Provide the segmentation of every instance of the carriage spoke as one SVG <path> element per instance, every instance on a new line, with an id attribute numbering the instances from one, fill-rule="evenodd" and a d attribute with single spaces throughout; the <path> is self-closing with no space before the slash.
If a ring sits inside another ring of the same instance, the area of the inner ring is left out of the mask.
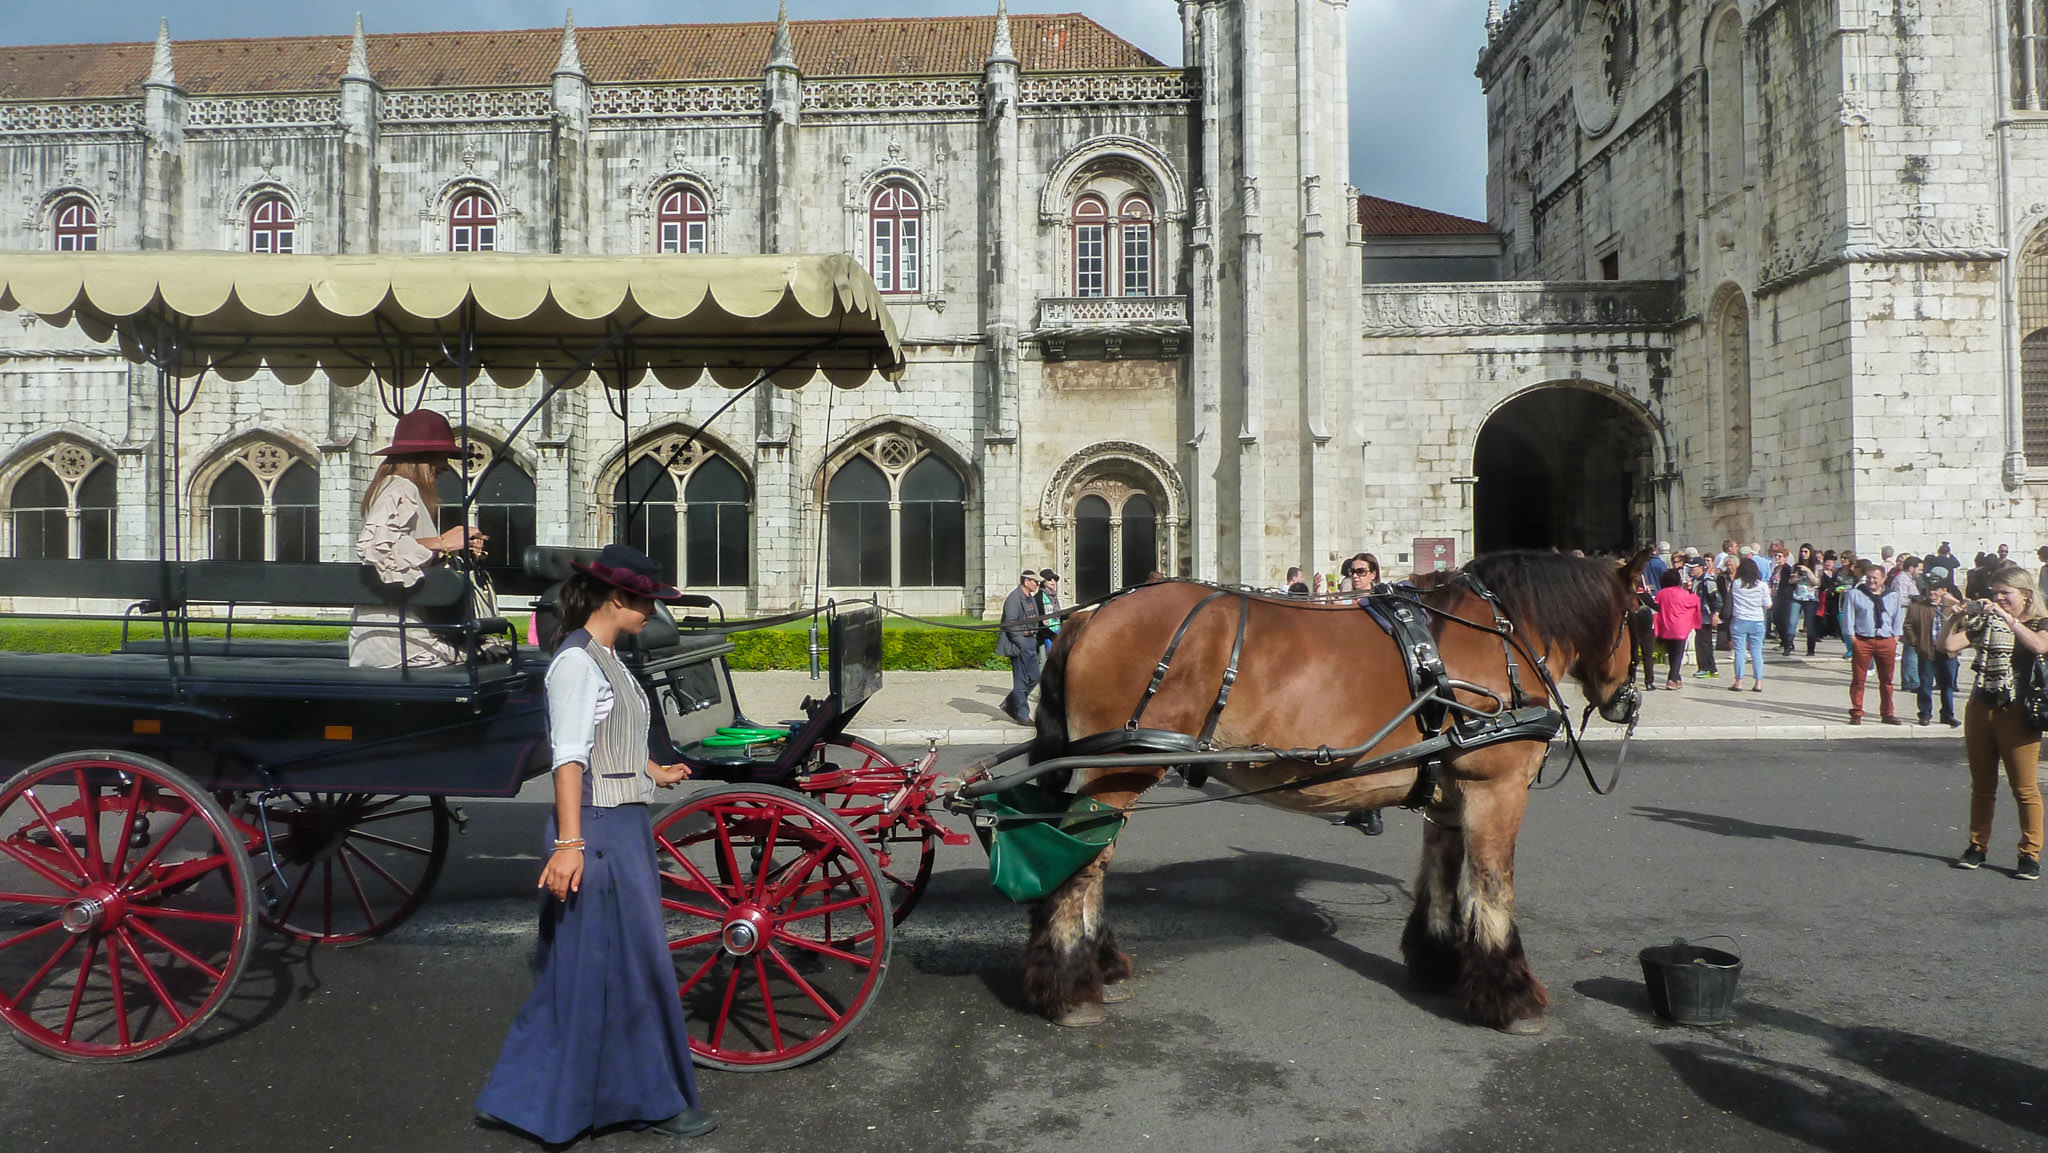
<path id="1" fill-rule="evenodd" d="M 333 862 L 330 857 L 322 866 L 323 879 L 322 888 L 322 913 L 323 935 L 331 936 L 333 932 Z"/>
<path id="2" fill-rule="evenodd" d="M 430 802 L 403 809 L 384 811 L 379 810 L 395 802 L 397 797 L 378 806 L 373 806 L 366 810 L 367 815 L 355 817 L 351 824 L 358 827 L 364 824 L 395 819 L 408 816 L 431 812 L 433 807 Z"/>
<path id="3" fill-rule="evenodd" d="M 0 904 L 24 904 L 44 906 L 60 906 L 67 903 L 70 898 L 64 895 L 35 894 L 0 891 Z M 0 942 L 0 948 L 5 948 L 6 944 Z"/>
<path id="4" fill-rule="evenodd" d="M 391 838 L 358 830 L 351 830 L 348 836 L 422 856 L 432 856 L 432 850 Z"/>
<path id="5" fill-rule="evenodd" d="M 234 924 L 239 920 L 234 914 L 205 912 L 157 906 L 130 906 L 127 911 L 129 917 L 143 917 L 205 923 Z"/>
<path id="6" fill-rule="evenodd" d="M 173 865 L 149 886 L 126 893 L 127 898 L 132 901 L 139 901 L 169 889 L 187 885 L 217 870 L 230 867 L 226 855 L 217 853 L 212 855 L 196 858 Z"/>
<path id="7" fill-rule="evenodd" d="M 679 984 L 678 990 L 679 996 L 686 995 L 712 970 L 724 955 L 721 951 L 713 951 L 699 967 L 687 978 Z M 685 942 L 672 942 L 670 948 L 674 949 L 682 946 Z M 714 939 L 718 934 L 712 934 Z"/>
<path id="8" fill-rule="evenodd" d="M 8 1004 L 18 1007 L 25 1003 L 36 987 L 58 966 L 80 939 L 77 935 L 67 935 L 63 943 L 26 982 L 20 991 Z M 27 939 L 39 935 L 46 929 L 57 927 L 57 922 L 28 934 L 24 934 L 10 941 L 9 945 L 18 944 Z"/>
<path id="9" fill-rule="evenodd" d="M 73 773 L 80 811 L 81 824 L 87 849 L 87 875 L 94 881 L 105 881 L 107 874 L 107 865 L 102 856 L 98 799 L 98 790 L 88 783 L 84 768 L 77 768 Z"/>
<path id="10" fill-rule="evenodd" d="M 116 842 L 109 869 L 109 876 L 122 875 L 135 826 L 135 819 L 139 816 L 144 789 L 140 779 L 130 776 L 131 787 L 124 806 L 121 830 Z"/>
<path id="11" fill-rule="evenodd" d="M 131 925 L 134 931 L 144 935 L 182 961 L 203 973 L 211 980 L 219 981 L 223 975 L 223 971 L 208 964 L 174 941 L 160 933 L 144 921 L 131 921 Z"/>
<path id="12" fill-rule="evenodd" d="M 90 974 L 98 943 L 97 939 L 88 939 L 84 957 L 81 962 L 76 981 L 68 1005 L 60 1039 L 66 1042 L 70 1041 Z"/>
<path id="13" fill-rule="evenodd" d="M 345 865 L 347 855 L 352 854 L 365 866 L 408 899 L 414 895 L 414 890 L 401 882 L 361 850 L 345 839 L 342 844 Z"/>
<path id="14" fill-rule="evenodd" d="M 828 843 L 818 845 L 784 868 L 773 893 L 755 897 L 760 903 L 771 906 L 780 905 L 799 896 L 808 895 L 807 892 L 792 892 L 808 879 L 827 858 L 833 854 L 834 846 Z M 823 887 L 829 889 L 833 885 L 828 881 Z"/>
<path id="15" fill-rule="evenodd" d="M 665 896 L 660 902 L 664 911 L 695 917 L 716 922 L 723 922 L 723 911 L 685 903 Z"/>
<path id="16" fill-rule="evenodd" d="M 739 958 L 734 958 L 727 971 L 727 978 L 725 990 L 717 1016 L 717 1024 L 710 1039 L 710 1043 L 714 1049 L 722 1047 L 723 1038 L 726 1026 L 731 1017 L 732 1005 L 739 986 Z"/>
<path id="17" fill-rule="evenodd" d="M 716 851 L 727 875 L 733 878 L 733 883 L 736 891 L 740 884 L 740 871 L 737 852 L 732 842 L 728 820 L 728 810 L 712 810 L 713 829 Z"/>
<path id="18" fill-rule="evenodd" d="M 25 851 L 7 840 L 0 840 L 0 850 L 44 879 L 70 893 L 74 893 L 82 886 L 84 878 L 67 878 Z"/>
<path id="19" fill-rule="evenodd" d="M 778 928 L 773 933 L 773 939 L 784 944 L 800 948 L 819 955 L 841 961 L 863 969 L 873 968 L 872 960 L 835 947 L 827 942 L 808 938 L 786 932 Z"/>
<path id="20" fill-rule="evenodd" d="M 106 964 L 113 1010 L 115 1017 L 118 1043 L 124 1047 L 132 1043 L 122 979 L 120 960 L 121 954 L 111 938 L 106 945 Z"/>
<path id="21" fill-rule="evenodd" d="M 752 896 L 756 903 L 772 903 L 766 898 L 771 870 L 767 867 L 774 858 L 774 853 L 782 822 L 779 818 L 770 818 L 761 838 L 761 844 L 758 850 L 761 867 L 754 880 Z"/>
<path id="22" fill-rule="evenodd" d="M 733 902 L 698 869 L 696 865 L 685 857 L 668 841 L 660 840 L 660 845 L 689 873 L 689 881 L 666 874 L 662 874 L 684 888 L 698 887 L 718 903 L 721 910 L 731 909 Z"/>
<path id="23" fill-rule="evenodd" d="M 668 941 L 668 947 L 672 952 L 701 945 L 709 944 L 720 940 L 722 934 L 720 929 Z"/>
<path id="24" fill-rule="evenodd" d="M 118 888 L 127 889 L 153 863 L 194 817 L 194 809 L 187 808 L 179 817 L 170 830 L 156 840 L 147 853 L 128 869 L 117 884 Z"/>
<path id="25" fill-rule="evenodd" d="M 870 898 L 866 896 L 856 896 L 835 902 L 782 915 L 778 920 L 782 924 L 824 916 L 857 908 L 869 903 Z"/>
<path id="26" fill-rule="evenodd" d="M 116 931 L 116 939 L 124 946 L 143 977 L 177 1027 L 183 1028 L 189 1018 L 179 1010 L 177 1005 L 153 969 L 146 961 L 128 933 L 125 929 Z"/>
<path id="27" fill-rule="evenodd" d="M 285 904 L 275 915 L 276 923 L 282 924 L 288 921 L 300 898 L 304 892 L 314 863 L 309 860 L 300 871 L 297 879 L 293 884 Z"/>
<path id="28" fill-rule="evenodd" d="M 775 1010 L 774 997 L 769 985 L 768 974 L 761 957 L 757 955 L 752 959 L 756 978 L 760 989 L 762 1001 L 771 1040 L 774 1048 L 781 1049 L 784 1045 L 778 1017 Z"/>
<path id="29" fill-rule="evenodd" d="M 366 926 L 376 925 L 377 920 L 356 870 L 346 853 L 342 853 L 339 857 L 345 875 L 356 898 L 359 907 L 365 919 Z"/>
<path id="30" fill-rule="evenodd" d="M 843 1015 L 833 1009 L 808 982 L 802 977 L 779 951 L 771 946 L 767 951 L 776 961 L 785 974 L 797 987 L 833 1024 L 837 1024 Z"/>
<path id="31" fill-rule="evenodd" d="M 68 834 L 61 828 L 36 796 L 32 788 L 23 791 L 22 796 L 31 809 L 40 819 L 52 838 L 55 845 L 76 869 L 80 877 L 90 879 L 93 875 L 70 841 Z"/>

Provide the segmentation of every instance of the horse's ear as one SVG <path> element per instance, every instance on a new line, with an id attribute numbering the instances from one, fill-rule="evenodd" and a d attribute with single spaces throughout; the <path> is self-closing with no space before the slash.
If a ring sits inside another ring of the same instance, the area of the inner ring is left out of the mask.
<path id="1" fill-rule="evenodd" d="M 1639 586 L 1642 575 L 1653 553 L 1651 549 L 1646 548 L 1634 555 L 1621 569 L 1619 575 L 1625 587 L 1632 591 Z"/>

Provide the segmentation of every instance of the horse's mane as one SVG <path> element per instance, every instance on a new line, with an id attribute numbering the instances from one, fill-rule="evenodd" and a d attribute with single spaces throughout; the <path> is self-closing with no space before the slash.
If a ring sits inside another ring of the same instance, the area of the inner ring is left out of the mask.
<path id="1" fill-rule="evenodd" d="M 1611 561 L 1539 551 L 1502 551 L 1475 557 L 1461 571 L 1477 577 L 1500 601 L 1520 630 L 1536 632 L 1548 641 L 1568 645 L 1578 654 L 1606 653 L 1615 643 L 1617 615 L 1625 606 L 1625 590 Z"/>

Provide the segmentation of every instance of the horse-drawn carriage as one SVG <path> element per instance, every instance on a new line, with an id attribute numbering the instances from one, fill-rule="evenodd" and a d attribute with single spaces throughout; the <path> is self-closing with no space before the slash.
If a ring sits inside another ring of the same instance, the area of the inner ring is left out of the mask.
<path id="1" fill-rule="evenodd" d="M 1505 1029 L 1540 1021 L 1544 1002 L 1512 924 L 1512 849 L 1528 785 L 1563 717 L 1552 667 L 1577 679 L 1610 720 L 1634 719 L 1623 616 L 1630 574 L 1596 562 L 1518 557 L 1356 606 L 1302 603 L 1182 581 L 1127 590 L 1063 633 L 1048 664 L 1036 737 L 942 787 L 932 751 L 903 764 L 845 730 L 880 681 L 880 614 L 871 603 L 828 608 L 829 690 L 796 721 L 759 725 L 737 708 L 725 659 L 734 627 L 707 598 L 685 600 L 698 619 L 659 618 L 624 657 L 660 707 L 651 750 L 706 782 L 655 819 L 672 953 L 697 1059 L 727 1068 L 776 1068 L 815 1058 L 842 1040 L 880 991 L 896 922 L 918 901 L 939 842 L 965 843 L 932 814 L 942 802 L 974 817 L 1002 856 L 1036 834 L 1082 846 L 1014 896 L 1036 900 L 1026 964 L 1029 999 L 1055 1021 L 1088 1023 L 1128 968 L 1100 914 L 1117 821 L 1171 768 L 1311 812 L 1407 803 L 1430 812 L 1423 875 L 1403 948 L 1418 979 L 1461 989 L 1476 1020 Z M 0 561 L 0 591 L 18 613 L 57 601 L 120 606 L 121 645 L 105 655 L 0 654 L 0 720 L 12 735 L 0 767 L 17 771 L 0 789 L 0 1017 L 27 1043 L 64 1058 L 131 1060 L 188 1037 L 222 1005 L 246 961 L 256 924 L 311 942 L 353 943 L 392 929 L 420 905 L 446 857 L 454 796 L 507 797 L 548 768 L 540 652 L 513 645 L 509 661 L 483 661 L 481 639 L 511 627 L 478 612 L 469 582 L 447 570 L 409 590 L 382 586 L 358 566 L 184 561 L 160 510 L 157 561 Z M 549 395 L 590 375 L 619 393 L 643 375 L 798 383 L 819 371 L 839 383 L 902 366 L 900 347 L 871 284 L 843 259 L 477 262 L 451 283 L 448 264 L 255 262 L 176 288 L 188 268 L 107 256 L 10 272 L 0 305 L 78 321 L 159 369 L 158 492 L 176 492 L 176 418 L 191 397 L 180 381 L 265 363 L 281 374 L 375 375 L 394 412 L 429 373 L 462 387 L 484 375 L 550 373 Z M 248 610 L 393 608 L 427 614 L 468 654 L 461 666 L 432 670 L 349 669 L 339 641 L 274 641 L 248 635 Z M 536 581 L 562 580 L 575 550 L 535 549 L 525 559 Z M 1331 702 L 1332 669 L 1368 669 L 1357 694 Z"/>

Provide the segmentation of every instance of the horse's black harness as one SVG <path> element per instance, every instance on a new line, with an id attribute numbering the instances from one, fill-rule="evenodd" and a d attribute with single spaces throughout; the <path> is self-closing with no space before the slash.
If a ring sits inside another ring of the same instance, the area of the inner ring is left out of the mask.
<path id="1" fill-rule="evenodd" d="M 1125 726 L 1070 742 L 1061 759 L 1141 752 L 1192 755 L 1187 761 L 1169 762 L 1193 786 L 1206 781 L 1208 765 L 1246 759 L 1306 759 L 1331 771 L 1241 794 L 1249 797 L 1417 766 L 1416 782 L 1401 804 L 1410 810 L 1425 807 L 1438 797 L 1443 763 L 1449 756 L 1513 741 L 1553 739 L 1567 718 L 1551 704 L 1533 704 L 1523 685 L 1518 653 L 1530 660 L 1554 702 L 1558 691 L 1544 660 L 1525 647 L 1499 600 L 1476 575 L 1465 573 L 1454 578 L 1489 607 L 1494 619 L 1491 627 L 1430 607 L 1412 585 L 1379 586 L 1356 604 L 1393 639 L 1403 661 L 1412 702 L 1367 743 L 1352 750 L 1290 750 L 1282 757 L 1265 748 L 1217 750 L 1213 737 L 1238 676 L 1251 600 L 1258 595 L 1246 590 L 1217 588 L 1194 604 L 1176 630 Z M 1195 619 L 1212 604 L 1231 595 L 1240 600 L 1236 633 L 1220 686 L 1199 734 L 1145 727 L 1141 723 Z M 1510 687 L 1507 701 L 1488 687 L 1451 676 L 1443 662 L 1432 623 L 1440 619 L 1499 636 Z M 1413 745 L 1367 760 L 1356 760 L 1410 718 L 1422 737 Z M 1483 706 L 1459 700 L 1459 693 L 1484 698 Z M 1232 758 L 1229 753 L 1265 753 L 1255 758 Z"/>

